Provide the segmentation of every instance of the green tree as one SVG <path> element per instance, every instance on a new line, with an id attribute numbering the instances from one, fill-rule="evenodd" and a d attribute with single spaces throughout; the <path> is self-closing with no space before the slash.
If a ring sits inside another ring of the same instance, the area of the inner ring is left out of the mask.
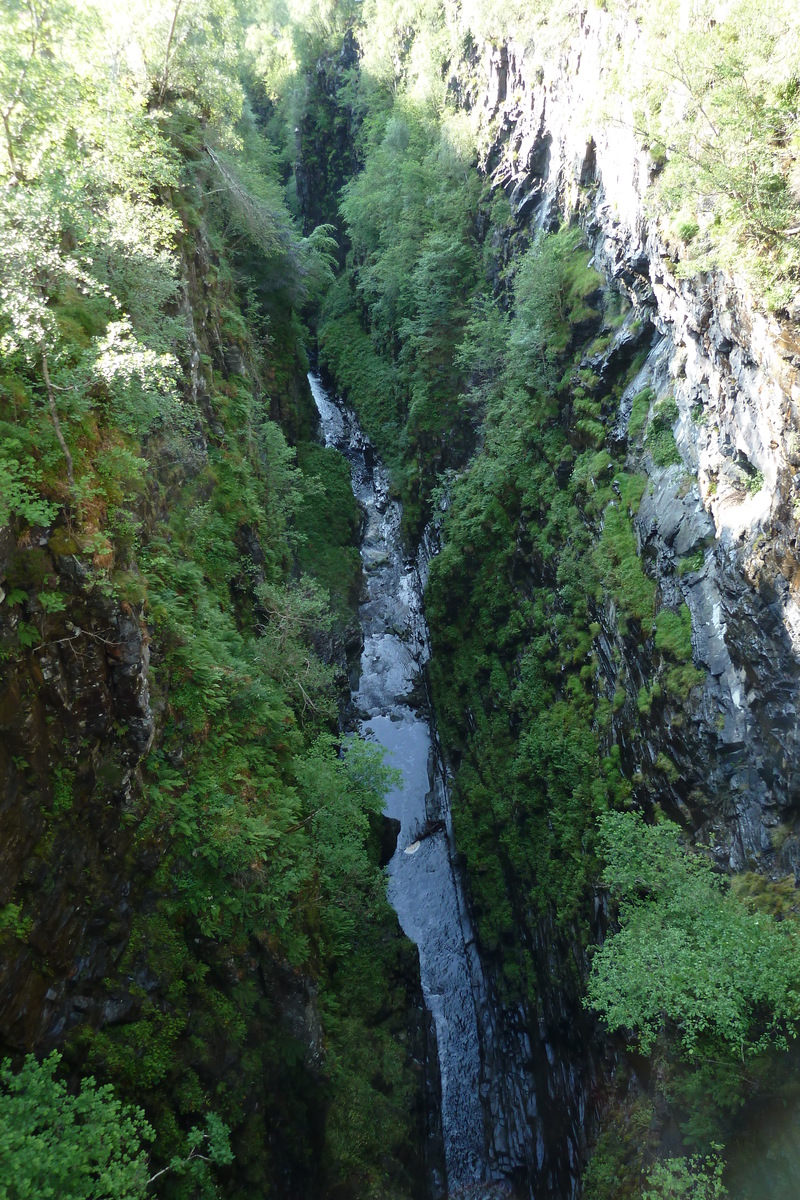
<path id="1" fill-rule="evenodd" d="M 674 1157 L 659 1161 L 649 1170 L 641 1200 L 722 1200 L 729 1193 L 722 1181 L 724 1164 L 717 1153 L 708 1156 Z"/>
<path id="2" fill-rule="evenodd" d="M 650 827 L 635 813 L 608 813 L 599 824 L 605 866 L 602 879 L 619 907 L 619 932 L 611 932 L 593 960 L 587 1003 L 601 1014 L 609 1028 L 633 1030 L 641 1050 L 647 1054 L 662 1031 L 673 1033 L 684 1055 L 753 1055 L 771 1045 L 785 1046 L 787 1037 L 795 1037 L 800 1016 L 800 939 L 795 921 L 776 922 L 764 914 L 750 912 L 726 887 L 705 857 L 682 848 L 680 827 L 668 821 Z"/>
<path id="3" fill-rule="evenodd" d="M 648 53 L 638 58 L 648 63 L 641 82 L 642 130 L 657 154 L 667 158 L 659 188 L 659 205 L 674 216 L 674 226 L 691 247 L 694 270 L 716 262 L 741 270 L 742 262 L 769 284 L 776 302 L 794 289 L 800 260 L 800 195 L 797 190 L 798 150 L 800 146 L 800 15 L 791 0 L 779 0 L 766 6 L 757 0 L 738 0 L 722 13 L 708 0 L 678 10 L 677 2 L 646 6 L 642 14 Z"/>
<path id="4" fill-rule="evenodd" d="M 78 1094 L 69 1094 L 66 1084 L 55 1075 L 61 1056 L 54 1052 L 40 1064 L 29 1054 L 18 1074 L 13 1073 L 8 1060 L 0 1068 L 0 1200 L 103 1200 L 137 1200 L 145 1196 L 149 1177 L 145 1142 L 152 1140 L 153 1132 L 140 1109 L 122 1106 L 110 1085 L 98 1086 L 92 1076 L 83 1080 Z"/>
<path id="5" fill-rule="evenodd" d="M 122 1105 L 110 1084 L 99 1086 L 92 1076 L 84 1078 L 76 1095 L 69 1092 L 66 1083 L 55 1076 L 62 1057 L 54 1051 L 40 1063 L 30 1054 L 16 1074 L 7 1059 L 0 1067 L 0 1200 L 144 1200 L 148 1187 L 166 1174 L 188 1177 L 194 1185 L 194 1194 L 211 1200 L 217 1195 L 210 1169 L 212 1165 L 226 1166 L 232 1161 L 227 1128 L 214 1113 L 207 1115 L 205 1129 L 194 1128 L 186 1137 L 186 1150 L 151 1176 L 145 1144 L 156 1136 L 140 1108 Z"/>

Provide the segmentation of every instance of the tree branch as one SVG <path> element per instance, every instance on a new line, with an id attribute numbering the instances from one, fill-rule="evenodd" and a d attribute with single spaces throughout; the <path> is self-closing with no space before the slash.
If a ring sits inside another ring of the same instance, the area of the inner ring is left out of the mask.
<path id="1" fill-rule="evenodd" d="M 167 1166 L 157 1172 L 147 1180 L 147 1186 L 165 1174 L 190 1161 L 193 1159 L 198 1158 L 206 1162 L 212 1161 L 210 1158 L 199 1153 L 196 1146 L 193 1146 L 188 1156 L 181 1160 L 172 1162 Z"/>
<path id="2" fill-rule="evenodd" d="M 70 491 L 74 490 L 75 483 L 72 457 L 64 436 L 58 414 L 56 405 L 54 389 L 50 379 L 48 364 L 47 353 L 43 343 L 40 343 L 43 376 L 47 392 L 49 408 L 52 422 L 56 435 L 65 458 Z"/>
<path id="3" fill-rule="evenodd" d="M 12 173 L 19 178 L 19 171 L 14 151 L 10 123 L 10 119 L 19 101 L 27 74 L 31 64 L 37 52 L 39 28 L 41 23 L 33 0 L 28 0 L 28 8 L 31 15 L 32 28 L 30 53 L 25 63 L 14 94 L 7 106 L 0 116 L 4 128 L 8 155 Z"/>
<path id="4" fill-rule="evenodd" d="M 173 13 L 173 16 L 165 51 L 164 61 L 161 84 L 159 91 L 158 100 L 159 105 L 163 104 L 169 79 L 169 63 L 178 17 L 184 0 L 177 0 Z"/>

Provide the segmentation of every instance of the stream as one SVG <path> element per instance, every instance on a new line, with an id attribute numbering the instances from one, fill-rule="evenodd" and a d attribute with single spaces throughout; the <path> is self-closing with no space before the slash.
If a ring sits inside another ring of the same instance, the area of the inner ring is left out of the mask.
<path id="1" fill-rule="evenodd" d="M 404 560 L 400 536 L 401 506 L 390 497 L 389 476 L 351 412 L 329 396 L 316 376 L 308 375 L 326 445 L 340 450 L 350 465 L 354 496 L 367 517 L 360 547 L 367 591 L 358 611 L 364 639 L 359 686 L 352 696 L 362 735 L 384 747 L 386 762 L 402 771 L 402 784 L 387 795 L 385 813 L 401 822 L 397 848 L 388 868 L 388 895 L 404 932 L 418 947 L 423 995 L 436 1031 L 441 1087 L 441 1122 L 447 1178 L 445 1191 L 450 1200 L 480 1200 L 512 1194 L 506 1175 L 496 1163 L 497 1130 L 485 1128 L 488 1093 L 481 1046 L 487 1039 L 481 1016 L 487 991 L 459 878 L 452 865 L 452 833 L 445 777 L 431 721 L 419 702 L 423 691 L 422 672 L 430 652 L 422 599 L 422 583 L 417 563 Z"/>

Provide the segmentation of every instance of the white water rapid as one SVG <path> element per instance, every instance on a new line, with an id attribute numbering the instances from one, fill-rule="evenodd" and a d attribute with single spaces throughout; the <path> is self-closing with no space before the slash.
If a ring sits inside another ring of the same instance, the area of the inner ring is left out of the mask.
<path id="1" fill-rule="evenodd" d="M 480 969 L 461 890 L 451 864 L 449 818 L 445 786 L 427 716 L 419 711 L 421 673 L 429 654 L 428 632 L 422 609 L 422 587 L 417 566 L 404 560 L 400 535 L 401 507 L 390 497 L 388 472 L 360 429 L 353 414 L 329 397 L 316 376 L 308 375 L 326 444 L 338 448 L 350 463 L 354 495 L 367 516 L 361 550 L 367 592 L 359 611 L 364 640 L 359 687 L 353 698 L 363 735 L 385 747 L 387 763 L 402 771 L 402 785 L 386 797 L 386 814 L 401 821 L 397 849 L 389 865 L 389 897 L 405 933 L 418 947 L 423 995 L 435 1025 L 441 1082 L 441 1118 L 447 1176 L 447 1197 L 475 1200 L 507 1194 L 507 1186 L 490 1165 L 481 1090 L 481 1042 L 475 996 L 485 990 L 474 976 Z"/>

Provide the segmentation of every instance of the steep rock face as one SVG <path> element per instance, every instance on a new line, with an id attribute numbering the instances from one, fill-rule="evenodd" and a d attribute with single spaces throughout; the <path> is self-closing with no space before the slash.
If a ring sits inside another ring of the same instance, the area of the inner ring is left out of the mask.
<path id="1" fill-rule="evenodd" d="M 626 469 L 647 476 L 635 524 L 642 561 L 656 588 L 656 612 L 689 610 L 695 684 L 682 699 L 656 687 L 664 666 L 653 636 L 643 642 L 621 635 L 614 611 L 598 613 L 598 689 L 615 704 L 608 744 L 616 746 L 636 799 L 648 807 L 654 800 L 710 846 L 722 868 L 800 878 L 796 831 L 800 742 L 796 719 L 800 679 L 797 494 L 800 402 L 800 312 L 788 311 L 779 319 L 763 313 L 743 282 L 719 272 L 684 279 L 680 273 L 680 249 L 669 245 L 647 212 L 648 191 L 657 175 L 657 163 L 636 142 L 629 113 L 603 123 L 591 114 L 604 69 L 604 49 L 625 29 L 603 12 L 584 16 L 580 38 L 544 71 L 516 45 L 485 48 L 484 110 L 496 133 L 485 167 L 510 198 L 516 229 L 526 236 L 578 215 L 593 249 L 593 265 L 632 308 L 607 349 L 580 363 L 609 385 L 620 378 L 619 361 L 633 343 L 650 348 L 646 360 L 624 392 L 608 428 L 608 444 L 626 451 Z M 545 928 L 530 946 L 542 990 L 538 1013 L 505 1012 L 495 1044 L 501 1067 L 525 1096 L 531 1135 L 514 1142 L 512 1155 L 523 1159 L 535 1194 L 577 1195 L 582 1149 L 603 1104 L 600 1097 L 612 1070 L 596 1034 L 587 1028 L 566 962 L 586 974 L 581 938 L 558 940 Z M 675 460 L 660 466 L 647 439 L 628 430 L 635 401 L 640 429 L 666 409 L 677 449 Z M 606 918 L 599 900 L 589 920 L 600 937 Z"/>
<path id="2" fill-rule="evenodd" d="M 49 1048 L 94 1005 L 85 992 L 99 984 L 122 955 L 130 928 L 130 873 L 120 869 L 130 847 L 132 832 L 123 819 L 138 785 L 137 768 L 152 743 L 156 725 L 148 686 L 149 640 L 140 605 L 111 599 L 94 586 L 64 528 L 57 528 L 21 544 L 6 530 L 0 564 L 3 587 L 9 591 L 47 581 L 56 586 L 65 601 L 65 612 L 47 614 L 31 593 L 24 606 L 14 605 L 4 635 L 12 638 L 24 621 L 36 628 L 41 640 L 23 656 L 4 665 L 0 749 L 0 771 L 5 783 L 0 811 L 4 834 L 0 851 L 0 908 L 15 901 L 36 914 L 28 946 L 9 939 L 0 961 L 0 1024 L 3 1040 L 12 1047 Z"/>
<path id="3" fill-rule="evenodd" d="M 82 555 L 68 523 L 15 535 L 13 526 L 0 529 L 0 596 L 7 600 L 0 623 L 0 825 L 0 1047 L 10 1052 L 47 1052 L 80 1028 L 82 1032 L 137 1021 L 145 996 L 170 1007 L 163 983 L 143 953 L 110 985 L 129 948 L 133 925 L 158 899 L 158 846 L 134 835 L 145 812 L 143 768 L 151 747 L 162 739 L 169 716 L 170 695 L 152 689 L 151 667 L 163 664 L 165 651 L 147 618 L 144 583 L 133 560 L 113 585 L 101 569 L 116 566 L 111 555 Z M 185 355 L 186 400 L 194 421 L 178 457 L 155 441 L 147 450 L 159 485 L 142 496 L 138 506 L 143 528 L 150 532 L 166 519 L 171 499 L 209 465 L 209 448 L 225 438 L 210 372 L 244 375 L 258 393 L 261 386 L 241 345 L 220 328 L 219 299 L 208 280 L 220 263 L 201 229 L 186 241 L 181 263 L 181 312 L 188 330 Z M 286 970 L 266 949 L 252 946 L 245 967 L 291 1037 L 306 1048 L 304 1065 L 317 1084 L 323 1056 L 320 1020 L 311 982 Z M 294 435 L 311 427 L 300 372 L 277 393 Z M 265 554 L 254 531 L 243 530 L 240 551 L 257 583 Z M 222 966 L 222 987 L 236 985 L 242 968 L 231 961 Z M 60 600 L 55 609 L 42 606 L 41 591 L 54 591 Z M 219 1061 L 220 1076 L 231 1064 Z"/>
<path id="4" fill-rule="evenodd" d="M 682 462 L 659 468 L 645 449 L 629 448 L 629 464 L 650 478 L 636 523 L 643 555 L 659 588 L 659 604 L 675 608 L 684 598 L 691 609 L 694 662 L 709 674 L 689 718 L 695 779 L 703 781 L 706 795 L 693 806 L 693 824 L 712 821 L 733 870 L 771 852 L 770 830 L 793 817 L 797 801 L 796 770 L 800 757 L 795 717 L 800 679 L 798 528 L 795 506 L 800 477 L 800 330 L 793 309 L 779 320 L 760 311 L 744 283 L 721 272 L 681 279 L 679 253 L 666 244 L 645 208 L 657 165 L 636 143 L 630 122 L 593 120 L 590 101 L 599 91 L 606 45 L 621 32 L 614 20 L 598 12 L 585 16 L 580 37 L 549 77 L 541 78 L 514 45 L 487 50 L 485 110 L 499 121 L 500 138 L 489 158 L 494 180 L 506 188 L 518 221 L 534 229 L 578 212 L 594 250 L 594 266 L 631 301 L 637 322 L 652 323 L 654 343 L 648 362 L 622 398 L 615 436 L 625 438 L 633 397 L 646 386 L 653 388 L 653 404 L 672 396 L 679 410 L 673 429 Z M 784 873 L 794 861 L 792 839 L 773 868 Z M 697 569 L 676 573 L 678 560 L 700 553 Z"/>
<path id="5" fill-rule="evenodd" d="M 339 93 L 343 78 L 357 66 L 358 48 L 352 33 L 348 31 L 338 53 L 321 57 L 305 82 L 305 111 L 295 132 L 295 156 L 294 171 L 298 200 L 306 232 L 325 222 L 338 223 L 337 196 L 342 185 L 358 168 L 354 137 L 355 115 L 341 100 Z"/>

